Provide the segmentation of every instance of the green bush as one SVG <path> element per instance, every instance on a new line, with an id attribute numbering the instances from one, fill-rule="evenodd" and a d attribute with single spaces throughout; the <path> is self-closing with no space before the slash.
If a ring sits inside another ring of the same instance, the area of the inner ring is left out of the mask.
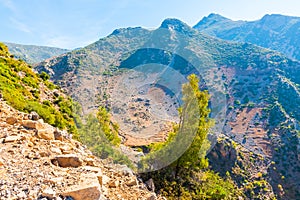
<path id="1" fill-rule="evenodd" d="M 58 87 L 53 84 L 52 82 L 48 81 L 49 77 L 46 73 L 42 73 L 41 75 L 35 74 L 29 66 L 24 62 L 20 60 L 13 59 L 8 52 L 6 46 L 0 43 L 0 55 L 3 55 L 0 58 L 0 90 L 2 94 L 5 101 L 13 107 L 20 111 L 29 112 L 34 111 L 38 113 L 44 121 L 52 125 L 62 129 L 67 129 L 70 133 L 77 134 L 77 129 L 75 125 L 74 117 L 76 117 L 77 123 L 80 123 L 80 119 L 77 115 L 72 112 L 72 107 L 74 103 L 71 99 L 66 99 L 63 97 L 59 97 L 56 102 L 59 106 L 59 110 L 54 106 L 54 102 L 47 100 L 41 103 L 39 99 L 41 91 L 38 89 L 41 84 L 44 84 L 48 90 L 51 90 Z"/>
<path id="2" fill-rule="evenodd" d="M 39 76 L 41 78 L 45 81 L 46 81 L 50 79 L 50 75 L 43 71 Z"/>

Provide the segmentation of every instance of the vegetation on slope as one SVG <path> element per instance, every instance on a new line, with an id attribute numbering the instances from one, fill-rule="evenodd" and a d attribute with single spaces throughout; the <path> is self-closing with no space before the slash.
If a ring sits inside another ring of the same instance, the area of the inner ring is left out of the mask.
<path id="1" fill-rule="evenodd" d="M 114 145 L 119 145 L 121 140 L 118 136 L 118 126 L 115 124 L 111 124 L 109 114 L 102 106 L 96 116 L 91 115 L 86 118 L 86 123 L 83 124 L 78 114 L 80 114 L 80 106 L 70 98 L 61 93 L 58 92 L 58 87 L 49 81 L 50 76 L 46 73 L 36 74 L 24 61 L 15 59 L 8 51 L 7 47 L 4 44 L 0 43 L 0 90 L 3 97 L 11 106 L 21 111 L 30 112 L 34 111 L 48 123 L 61 129 L 66 129 L 70 133 L 74 134 L 75 138 L 87 145 L 97 155 L 102 158 L 112 158 L 115 162 L 130 164 L 127 158 L 113 148 Z"/>
<path id="2" fill-rule="evenodd" d="M 21 60 L 14 59 L 12 55 L 8 52 L 8 48 L 4 44 L 0 43 L 0 88 L 3 98 L 13 107 L 21 111 L 30 112 L 35 111 L 48 123 L 61 129 L 66 129 L 71 133 L 76 134 L 77 130 L 74 119 L 78 117 L 72 111 L 75 104 L 71 99 L 58 92 L 58 87 L 48 80 L 49 76 L 44 73 L 39 75 L 34 72 L 28 64 Z M 41 96 L 47 93 L 49 94 L 49 98 L 41 97 Z"/>
<path id="3" fill-rule="evenodd" d="M 174 153 L 169 151 L 168 146 L 175 146 L 180 147 L 186 144 L 186 140 L 192 139 L 191 144 L 183 154 L 170 165 L 154 172 L 143 174 L 144 177 L 153 179 L 154 180 L 157 191 L 170 199 L 230 199 L 239 196 L 243 196 L 238 190 L 231 179 L 228 177 L 224 179 L 214 172 L 207 169 L 208 165 L 208 161 L 205 157 L 207 151 L 209 147 L 209 143 L 207 139 L 207 135 L 212 122 L 209 116 L 208 102 L 209 98 L 207 91 L 199 91 L 199 79 L 193 74 L 188 77 L 189 83 L 183 85 L 183 96 L 184 104 L 180 112 L 181 116 L 181 123 L 179 128 L 175 126 L 176 128 L 165 143 L 153 146 L 154 152 L 152 152 L 146 157 L 145 161 L 150 162 L 148 161 L 162 154 L 167 156 L 167 154 Z M 193 138 L 190 138 L 187 131 L 190 131 L 195 130 L 196 132 Z M 192 118 L 186 119 L 182 118 L 190 115 L 194 117 Z M 187 126 L 186 130 L 182 130 L 182 126 Z M 195 116 L 195 110 L 200 113 Z"/>

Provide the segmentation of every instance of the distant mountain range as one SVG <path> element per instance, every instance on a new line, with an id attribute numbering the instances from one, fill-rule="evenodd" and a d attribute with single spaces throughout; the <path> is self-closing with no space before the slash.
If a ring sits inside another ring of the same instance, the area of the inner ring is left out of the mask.
<path id="1" fill-rule="evenodd" d="M 71 50 L 45 46 L 27 45 L 18 44 L 5 42 L 5 43 L 8 47 L 11 54 L 12 54 L 17 58 L 19 58 L 25 61 L 30 64 L 32 64 L 37 63 L 52 57 L 55 56 L 63 54 Z"/>
<path id="2" fill-rule="evenodd" d="M 223 39 L 233 41 L 242 42 L 246 42 L 258 45 L 263 47 L 272 49 L 280 52 L 288 56 L 288 57 L 300 60 L 300 17 L 294 17 L 281 15 L 277 14 L 265 15 L 262 19 L 254 21 L 234 21 L 217 14 L 210 14 L 209 16 L 205 17 L 198 23 L 193 27 L 203 33 Z"/>

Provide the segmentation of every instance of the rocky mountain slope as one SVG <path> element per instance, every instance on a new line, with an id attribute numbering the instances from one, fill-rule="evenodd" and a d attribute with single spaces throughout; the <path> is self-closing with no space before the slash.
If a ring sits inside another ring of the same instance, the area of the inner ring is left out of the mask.
<path id="1" fill-rule="evenodd" d="M 255 154 L 257 159 L 265 159 L 266 163 L 262 177 L 272 185 L 272 189 L 279 198 L 293 198 L 299 195 L 299 180 L 300 175 L 299 166 L 299 119 L 300 101 L 299 90 L 300 78 L 299 62 L 293 61 L 279 53 L 246 43 L 227 42 L 202 34 L 176 19 L 167 19 L 162 24 L 160 28 L 152 31 L 140 28 L 116 29 L 112 34 L 86 47 L 43 62 L 37 65 L 36 69 L 41 72 L 45 71 L 51 75 L 52 79 L 71 95 L 85 106 L 87 110 L 102 105 L 110 109 L 116 120 L 122 113 L 130 118 L 120 117 L 121 133 L 125 138 L 138 146 L 145 143 L 137 143 L 146 136 L 141 136 L 133 129 L 127 133 L 122 132 L 122 126 L 128 127 L 143 121 L 138 130 L 148 129 L 147 125 L 159 120 L 151 117 L 147 110 L 147 106 L 153 107 L 161 103 L 153 101 L 151 91 L 156 90 L 163 95 L 156 99 L 166 99 L 171 94 L 167 89 L 158 85 L 164 84 L 176 92 L 171 83 L 167 83 L 165 80 L 176 81 L 167 75 L 174 76 L 178 72 L 184 77 L 191 73 L 199 72 L 205 82 L 203 87 L 222 85 L 225 89 L 215 89 L 226 96 L 226 117 L 222 131 L 229 138 Z M 130 89 L 124 93 L 131 98 L 127 102 L 126 96 L 119 96 L 121 92 L 117 81 L 124 80 L 124 70 L 134 69 L 138 66 L 143 66 L 152 63 L 167 65 L 171 71 L 160 76 L 164 83 L 151 85 L 152 89 L 144 96 L 142 90 L 138 93 L 133 93 L 134 89 Z M 235 160 L 241 170 L 237 171 L 236 181 L 245 187 L 250 179 L 249 174 L 245 173 L 245 164 Z M 165 138 L 158 130 L 154 137 Z M 124 100 L 124 104 L 114 104 L 115 100 Z M 259 194 L 254 193 L 250 198 L 259 198 Z M 166 100 L 167 108 L 173 100 Z M 126 110 L 125 104 L 132 106 Z M 230 20 L 226 20 L 226 24 L 230 24 Z M 258 166 L 250 165 L 249 167 L 255 168 Z M 270 18 L 272 16 L 266 16 L 265 20 Z M 199 61 L 193 63 L 193 58 Z M 250 156 L 246 162 L 251 162 Z M 236 22 L 243 25 L 245 22 Z M 162 104 L 162 108 L 168 113 Z M 147 142 L 152 138 L 146 138 Z"/>
<path id="2" fill-rule="evenodd" d="M 78 129 L 74 124 L 79 122 L 74 111 L 74 102 L 63 93 L 59 88 L 49 81 L 47 74 L 37 74 L 23 61 L 14 59 L 4 44 L 0 43 L 0 176 L 0 199 L 79 199 L 158 199 L 154 193 L 147 190 L 147 186 L 125 165 L 116 165 L 111 159 L 101 160 L 94 155 L 81 143 L 72 139 L 72 135 L 78 137 Z"/>
<path id="3" fill-rule="evenodd" d="M 36 113 L 28 114 L 20 112 L 7 105 L 1 98 L 0 103 L 0 172 L 1 176 L 0 183 L 0 199 L 72 199 L 76 200 L 107 199 L 157 199 L 155 193 L 149 192 L 144 184 L 138 180 L 131 169 L 124 165 L 116 165 L 108 160 L 101 160 L 93 155 L 86 147 L 77 141 L 73 140 L 69 134 L 43 122 Z"/>
<path id="4" fill-rule="evenodd" d="M 205 17 L 198 23 L 193 27 L 203 33 L 223 39 L 232 41 L 243 42 L 247 42 L 278 51 L 288 56 L 288 57 L 300 60 L 300 52 L 299 48 L 300 44 L 299 36 L 300 32 L 300 17 L 295 17 L 287 16 L 276 14 L 269 15 L 265 15 L 262 19 L 254 21 L 233 21 L 217 14 L 210 14 L 209 16 Z"/>
<path id="5" fill-rule="evenodd" d="M 25 45 L 12 43 L 5 42 L 5 43 L 8 47 L 10 51 L 16 58 L 21 59 L 25 61 L 30 64 L 32 64 L 40 62 L 49 58 L 63 54 L 69 51 L 71 51 L 70 50 L 44 46 L 29 45 Z"/>

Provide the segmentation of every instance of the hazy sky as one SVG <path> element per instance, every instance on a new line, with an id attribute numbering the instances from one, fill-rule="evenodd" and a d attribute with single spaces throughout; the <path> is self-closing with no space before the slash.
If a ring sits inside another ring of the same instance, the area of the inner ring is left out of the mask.
<path id="1" fill-rule="evenodd" d="M 213 12 L 235 20 L 255 20 L 260 19 L 263 15 L 272 13 L 289 15 L 294 16 L 300 16 L 300 0 L 0 0 L 0 41 L 11 42 L 25 44 L 45 45 L 66 48 L 74 48 L 84 46 L 93 42 L 109 34 L 115 29 L 120 27 L 139 26 L 150 28 L 158 27 L 165 18 L 177 18 L 192 26 L 205 16 Z"/>

